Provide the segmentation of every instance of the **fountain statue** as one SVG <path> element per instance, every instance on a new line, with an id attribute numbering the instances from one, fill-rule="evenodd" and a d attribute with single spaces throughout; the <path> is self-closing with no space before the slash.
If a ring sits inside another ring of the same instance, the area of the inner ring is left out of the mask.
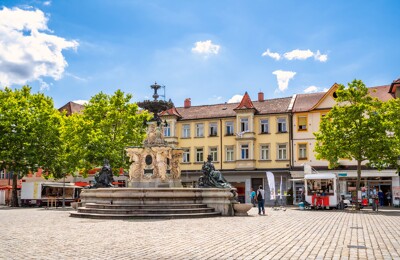
<path id="1" fill-rule="evenodd" d="M 208 162 L 204 162 L 202 169 L 203 176 L 199 178 L 198 185 L 199 187 L 212 188 L 232 188 L 231 184 L 227 182 L 225 178 L 223 176 L 220 171 L 216 170 L 212 162 L 212 156 L 208 154 L 207 161 Z"/>

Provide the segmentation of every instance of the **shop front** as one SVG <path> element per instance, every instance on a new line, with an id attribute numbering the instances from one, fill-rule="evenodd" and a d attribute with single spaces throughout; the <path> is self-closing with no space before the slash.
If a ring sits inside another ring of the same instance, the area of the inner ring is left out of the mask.
<path id="1" fill-rule="evenodd" d="M 384 206 L 389 206 L 394 205 L 394 192 L 400 188 L 400 184 L 398 175 L 395 170 L 385 170 L 381 171 L 373 170 L 362 170 L 360 184 L 361 190 L 357 194 L 356 188 L 357 172 L 352 170 L 353 171 L 318 171 L 318 173 L 333 173 L 338 176 L 339 190 L 339 194 L 354 202 L 358 199 L 363 204 L 367 207 L 370 203 L 370 198 L 376 196 L 383 195 L 382 202 Z M 300 171 L 292 171 L 291 173 L 293 180 L 293 189 L 296 191 L 295 194 L 299 194 L 294 197 L 294 203 L 298 203 L 302 200 L 300 195 L 303 189 L 304 181 L 304 172 Z"/>

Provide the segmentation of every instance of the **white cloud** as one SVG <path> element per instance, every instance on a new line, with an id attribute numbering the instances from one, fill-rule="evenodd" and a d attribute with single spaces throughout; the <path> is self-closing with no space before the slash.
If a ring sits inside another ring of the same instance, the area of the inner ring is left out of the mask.
<path id="1" fill-rule="evenodd" d="M 319 88 L 315 86 L 310 86 L 304 90 L 304 93 L 313 93 L 318 92 Z"/>
<path id="2" fill-rule="evenodd" d="M 74 100 L 76 101 L 72 101 L 72 102 L 82 105 L 88 104 L 90 102 L 86 100 Z"/>
<path id="3" fill-rule="evenodd" d="M 51 5 L 51 1 L 46 1 L 42 3 L 44 4 L 42 5 L 49 6 Z"/>
<path id="4" fill-rule="evenodd" d="M 270 51 L 271 50 L 267 49 L 268 50 L 263 53 L 262 54 L 263 58 L 264 56 L 268 56 L 276 60 L 280 60 L 281 57 L 279 53 L 270 52 Z"/>
<path id="5" fill-rule="evenodd" d="M 211 54 L 217 55 L 219 53 L 220 47 L 221 46 L 212 43 L 211 40 L 201 42 L 201 41 L 195 43 L 195 47 L 192 48 L 192 52 L 197 54 L 201 54 L 207 56 Z"/>
<path id="6" fill-rule="evenodd" d="M 208 101 L 211 103 L 216 103 L 221 102 L 222 98 L 223 97 L 219 96 L 213 95 L 212 97 L 208 98 Z"/>
<path id="7" fill-rule="evenodd" d="M 276 75 L 278 84 L 279 91 L 281 91 L 281 92 L 285 91 L 288 87 L 289 80 L 293 78 L 296 74 L 296 72 L 279 70 L 277 70 L 272 73 L 272 74 Z"/>
<path id="8" fill-rule="evenodd" d="M 326 92 L 330 89 L 328 88 L 323 88 L 321 91 L 321 88 L 312 85 L 305 89 L 304 90 L 303 92 L 306 93 L 311 93 L 322 92 Z"/>
<path id="9" fill-rule="evenodd" d="M 227 103 L 236 103 L 241 102 L 241 101 L 243 97 L 243 95 L 234 95 L 233 97 L 229 99 Z"/>
<path id="10" fill-rule="evenodd" d="M 316 54 L 314 55 L 314 59 L 319 61 L 322 62 L 326 62 L 328 59 L 328 55 L 326 54 L 321 54 L 319 50 L 318 50 Z"/>
<path id="11" fill-rule="evenodd" d="M 77 41 L 69 41 L 61 37 L 52 34 L 47 25 L 48 19 L 41 10 L 24 10 L 17 8 L 8 9 L 5 6 L 0 12 L 0 85 L 28 84 L 27 82 L 38 80 L 41 82 L 43 77 L 50 77 L 56 80 L 62 78 L 65 69 L 68 64 L 63 56 L 62 51 L 66 49 L 76 49 L 79 45 Z M 41 86 L 47 88 L 46 83 Z"/>
<path id="12" fill-rule="evenodd" d="M 314 59 L 319 61 L 322 62 L 326 62 L 328 59 L 328 55 L 326 54 L 321 54 L 319 50 L 315 53 L 308 49 L 309 50 L 302 50 L 296 49 L 289 52 L 284 53 L 283 55 L 285 59 L 290 60 L 294 60 L 296 59 L 301 60 L 305 60 L 309 58 L 314 57 Z"/>
<path id="13" fill-rule="evenodd" d="M 313 52 L 308 49 L 309 50 L 302 50 L 296 49 L 285 53 L 284 56 L 286 59 L 291 60 L 295 59 L 304 60 L 309 58 L 313 56 L 314 55 Z"/>

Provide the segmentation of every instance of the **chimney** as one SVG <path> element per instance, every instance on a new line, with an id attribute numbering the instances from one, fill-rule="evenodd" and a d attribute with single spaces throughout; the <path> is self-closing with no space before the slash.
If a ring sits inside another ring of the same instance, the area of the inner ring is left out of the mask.
<path id="1" fill-rule="evenodd" d="M 264 100 L 264 93 L 260 91 L 258 94 L 258 100 L 259 102 L 263 102 Z"/>
<path id="2" fill-rule="evenodd" d="M 186 98 L 184 101 L 184 108 L 190 108 L 191 106 L 191 99 L 190 98 Z"/>

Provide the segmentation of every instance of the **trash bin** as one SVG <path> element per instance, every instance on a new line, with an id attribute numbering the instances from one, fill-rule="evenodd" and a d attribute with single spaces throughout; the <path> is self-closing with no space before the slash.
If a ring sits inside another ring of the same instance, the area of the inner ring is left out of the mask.
<path id="1" fill-rule="evenodd" d="M 300 210 L 304 210 L 305 209 L 304 204 L 304 202 L 300 202 L 299 204 L 299 208 Z"/>

